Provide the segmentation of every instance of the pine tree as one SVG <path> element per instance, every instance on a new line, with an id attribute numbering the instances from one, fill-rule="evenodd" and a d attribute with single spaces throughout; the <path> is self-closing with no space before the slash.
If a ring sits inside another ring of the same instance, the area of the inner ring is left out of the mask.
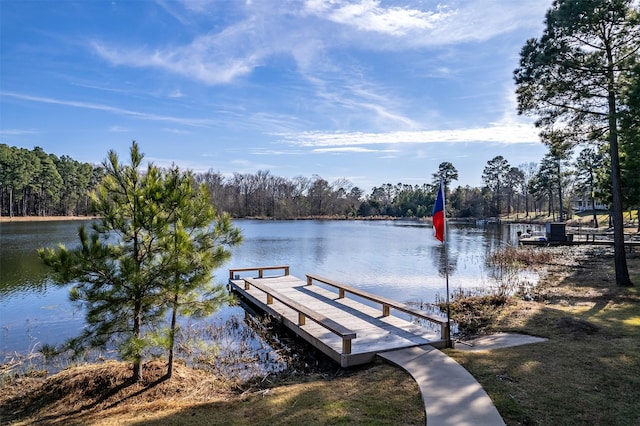
<path id="1" fill-rule="evenodd" d="M 611 173 L 616 281 L 620 285 L 632 285 L 627 268 L 624 245 L 623 203 L 619 151 L 619 119 L 623 104 L 623 95 L 629 83 L 628 73 L 638 61 L 640 50 L 640 21 L 636 2 L 632 0 L 555 0 L 546 15 L 545 29 L 541 38 L 528 40 L 521 51 L 520 67 L 513 72 L 517 88 L 518 112 L 537 115 L 536 125 L 541 129 L 542 139 L 548 143 L 560 142 L 573 144 L 606 140 L 609 146 Z"/>
<path id="2" fill-rule="evenodd" d="M 104 347 L 111 343 L 117 345 L 121 358 L 132 362 L 133 381 L 142 379 L 141 367 L 145 353 L 156 344 L 151 331 L 160 328 L 168 312 L 172 313 L 171 337 L 175 336 L 177 312 L 211 313 L 214 309 L 227 301 L 226 295 L 210 283 L 212 270 L 229 257 L 228 247 L 239 243 L 241 238 L 238 230 L 232 227 L 227 216 L 217 216 L 203 187 L 194 187 L 192 176 L 174 167 L 166 173 L 150 163 L 144 173 L 141 168 L 143 155 L 134 141 L 130 151 L 131 165 L 121 164 L 116 153 L 111 150 L 104 164 L 106 175 L 93 195 L 95 210 L 102 219 L 94 224 L 90 233 L 83 227 L 79 228 L 80 247 L 72 250 L 60 246 L 56 249 L 40 249 L 39 256 L 57 272 L 57 281 L 63 284 L 74 282 L 70 298 L 84 307 L 86 314 L 86 327 L 81 335 L 67 342 L 69 348 L 77 352 L 93 347 Z M 173 343 L 172 339 L 168 375 L 172 373 Z"/>

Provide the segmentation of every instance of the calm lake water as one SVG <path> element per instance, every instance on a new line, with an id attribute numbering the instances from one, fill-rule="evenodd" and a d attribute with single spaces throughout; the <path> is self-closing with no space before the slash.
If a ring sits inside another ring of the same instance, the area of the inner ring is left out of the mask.
<path id="1" fill-rule="evenodd" d="M 387 297 L 404 302 L 434 302 L 437 296 L 445 297 L 444 260 L 442 245 L 434 238 L 431 226 L 414 221 L 273 221 L 237 220 L 234 224 L 242 229 L 244 243 L 233 250 L 232 259 L 215 273 L 215 281 L 226 284 L 229 268 L 277 265 L 290 265 L 292 274 L 302 279 L 306 273 L 314 273 Z M 0 361 L 8 355 L 35 351 L 42 343 L 57 344 L 78 334 L 83 326 L 83 313 L 68 301 L 68 287 L 55 286 L 50 279 L 50 272 L 38 258 L 36 251 L 39 247 L 54 246 L 61 243 L 70 248 L 78 244 L 77 230 L 80 222 L 0 223 Z M 451 291 L 458 289 L 490 288 L 499 284 L 500 278 L 496 279 L 494 270 L 486 264 L 486 256 L 501 245 L 517 243 L 517 231 L 526 229 L 524 225 L 474 225 L 448 224 L 449 283 Z M 241 315 L 241 307 L 224 308 L 217 316 Z M 526 280 L 535 280 L 535 275 L 525 275 Z"/>

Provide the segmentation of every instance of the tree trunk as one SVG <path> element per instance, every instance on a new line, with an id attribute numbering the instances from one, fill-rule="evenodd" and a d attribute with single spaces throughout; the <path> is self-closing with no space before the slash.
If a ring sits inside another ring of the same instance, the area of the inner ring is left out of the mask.
<path id="1" fill-rule="evenodd" d="M 178 296 L 177 291 L 174 296 L 171 322 L 169 340 L 169 350 L 167 370 L 166 378 L 169 379 L 172 377 L 173 371 L 174 354 L 175 338 L 176 325 L 177 321 L 178 301 Z"/>
<path id="2" fill-rule="evenodd" d="M 133 331 L 133 335 L 134 339 L 139 340 L 141 337 L 141 313 L 142 309 L 140 299 L 135 302 L 134 312 Z M 133 367 L 132 378 L 133 382 L 138 382 L 142 381 L 142 368 L 141 370 L 142 358 L 139 348 L 135 348 L 135 353 L 133 357 Z M 139 344 L 136 342 L 136 346 Z"/>
<path id="3" fill-rule="evenodd" d="M 14 190 L 12 186 L 9 192 L 9 216 L 12 218 L 14 214 L 13 213 L 13 192 Z"/>
<path id="4" fill-rule="evenodd" d="M 558 160 L 557 170 L 558 176 L 558 183 L 559 205 L 559 222 L 563 222 L 564 220 L 563 202 L 562 183 L 561 175 L 560 160 Z"/>
<path id="5" fill-rule="evenodd" d="M 598 224 L 596 208 L 595 203 L 595 191 L 594 186 L 595 186 L 594 182 L 595 182 L 594 172 L 592 168 L 590 168 L 588 172 L 589 172 L 589 176 L 590 198 L 593 216 L 593 226 L 594 228 L 598 228 Z"/>
<path id="6" fill-rule="evenodd" d="M 609 137 L 611 164 L 611 175 L 613 202 L 614 251 L 614 261 L 616 276 L 616 283 L 621 286 L 632 286 L 627 266 L 624 241 L 623 203 L 622 192 L 622 188 L 619 155 L 616 108 L 616 96 L 613 85 L 615 81 L 613 69 L 612 65 L 608 66 L 608 78 L 609 82 L 608 99 Z M 608 50 L 608 64 L 614 63 Z"/>

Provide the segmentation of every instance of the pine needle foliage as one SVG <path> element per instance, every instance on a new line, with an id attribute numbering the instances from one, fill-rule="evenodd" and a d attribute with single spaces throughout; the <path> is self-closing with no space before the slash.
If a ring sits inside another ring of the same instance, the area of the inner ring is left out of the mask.
<path id="1" fill-rule="evenodd" d="M 205 188 L 195 184 L 191 172 L 183 172 L 176 165 L 165 171 L 150 163 L 142 170 L 143 155 L 134 140 L 130 150 L 130 165 L 122 164 L 114 151 L 110 151 L 104 165 L 106 176 L 93 194 L 95 208 L 101 219 L 93 224 L 89 232 L 84 226 L 79 229 L 79 247 L 71 250 L 63 246 L 38 250 L 40 257 L 56 271 L 59 284 L 73 283 L 69 297 L 85 309 L 87 325 L 81 335 L 68 341 L 65 347 L 79 354 L 86 349 L 116 344 L 121 357 L 133 363 L 132 379 L 137 382 L 142 379 L 141 365 L 145 354 L 162 342 L 169 358 L 167 377 L 171 377 L 173 369 L 173 348 L 178 315 L 207 316 L 231 300 L 222 287 L 213 283 L 212 272 L 230 258 L 230 247 L 240 243 L 242 238 L 238 229 L 233 227 L 229 215 L 217 213 Z M 163 332 L 166 339 L 157 338 Z"/>

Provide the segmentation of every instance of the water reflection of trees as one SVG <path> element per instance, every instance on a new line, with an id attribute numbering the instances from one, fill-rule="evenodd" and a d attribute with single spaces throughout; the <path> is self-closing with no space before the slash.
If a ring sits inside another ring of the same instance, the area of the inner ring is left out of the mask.
<path id="1" fill-rule="evenodd" d="M 51 274 L 37 256 L 34 251 L 33 255 L 27 255 L 21 254 L 15 255 L 9 252 L 4 252 L 0 254 L 0 271 L 2 271 L 0 279 L 0 297 L 5 297 L 15 293 L 26 291 L 44 293 L 47 291 L 47 287 Z"/>

